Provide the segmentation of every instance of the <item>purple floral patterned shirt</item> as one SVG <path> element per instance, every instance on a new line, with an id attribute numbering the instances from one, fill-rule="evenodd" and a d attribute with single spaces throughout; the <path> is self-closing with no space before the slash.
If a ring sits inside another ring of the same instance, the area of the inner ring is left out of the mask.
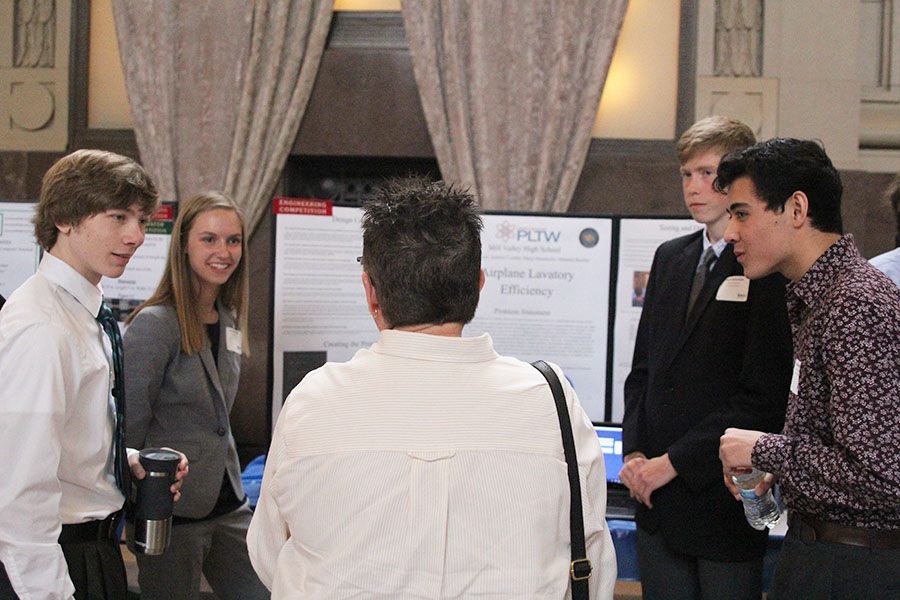
<path id="1" fill-rule="evenodd" d="M 752 455 L 754 466 L 775 474 L 781 482 L 784 501 L 789 509 L 804 512 L 817 518 L 853 526 L 886 529 L 900 529 L 900 327 L 900 289 L 861 257 L 851 235 L 845 235 L 824 253 L 801 279 L 787 286 L 788 311 L 794 338 L 794 373 L 783 433 L 763 435 L 755 444 Z"/>

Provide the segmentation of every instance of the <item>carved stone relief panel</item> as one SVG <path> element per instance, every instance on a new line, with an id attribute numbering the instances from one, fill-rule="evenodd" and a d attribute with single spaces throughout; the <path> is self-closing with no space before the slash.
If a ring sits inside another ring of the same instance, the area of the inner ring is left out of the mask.
<path id="1" fill-rule="evenodd" d="M 695 101 L 695 116 L 696 120 L 713 115 L 723 115 L 738 119 L 750 126 L 759 140 L 768 139 L 777 135 L 778 97 L 778 78 L 763 78 L 764 15 L 764 0 L 700 0 L 700 27 L 698 49 L 698 74 Z"/>
<path id="2" fill-rule="evenodd" d="M 763 23 L 763 0 L 717 0 L 715 10 L 715 56 L 714 75 L 721 77 L 758 77 L 762 75 Z"/>
<path id="3" fill-rule="evenodd" d="M 758 140 L 765 140 L 777 136 L 778 79 L 774 78 L 698 77 L 695 107 L 697 120 L 714 115 L 722 115 L 735 118 L 747 124 L 754 132 Z"/>
<path id="4" fill-rule="evenodd" d="M 861 148 L 900 149 L 900 13 L 900 0 L 860 0 L 860 31 L 858 59 L 858 67 L 861 86 L 860 143 Z"/>
<path id="5" fill-rule="evenodd" d="M 900 101 L 900 38 L 900 20 L 896 12 L 900 4 L 895 0 L 860 0 L 860 32 L 858 58 L 859 79 L 862 85 L 861 94 L 863 101 Z"/>
<path id="6" fill-rule="evenodd" d="M 66 149 L 68 131 L 69 61 L 70 32 L 72 11 L 71 0 L 1 0 L 0 5 L 0 150 L 35 151 L 62 151 Z"/>

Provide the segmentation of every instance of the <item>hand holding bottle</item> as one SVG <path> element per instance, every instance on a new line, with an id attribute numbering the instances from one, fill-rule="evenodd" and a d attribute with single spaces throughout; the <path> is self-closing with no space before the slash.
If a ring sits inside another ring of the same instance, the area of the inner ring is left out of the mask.
<path id="1" fill-rule="evenodd" d="M 774 481 L 774 477 L 755 468 L 748 472 L 732 475 L 731 480 L 738 492 L 737 496 L 742 502 L 747 521 L 754 529 L 761 530 L 767 528 L 773 528 L 780 518 L 781 511 L 777 504 L 771 489 Z"/>

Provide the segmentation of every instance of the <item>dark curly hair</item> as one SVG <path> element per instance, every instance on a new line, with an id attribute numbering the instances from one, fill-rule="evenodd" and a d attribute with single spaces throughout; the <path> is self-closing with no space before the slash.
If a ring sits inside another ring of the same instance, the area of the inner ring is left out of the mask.
<path id="1" fill-rule="evenodd" d="M 841 200 L 843 188 L 840 176 L 820 143 L 816 141 L 790 138 L 774 138 L 750 147 L 730 153 L 723 157 L 719 165 L 714 187 L 723 194 L 736 179 L 746 176 L 751 180 L 757 194 L 767 205 L 767 209 L 776 212 L 782 212 L 786 202 L 794 192 L 802 191 L 809 200 L 808 216 L 813 226 L 822 232 L 842 234 Z"/>

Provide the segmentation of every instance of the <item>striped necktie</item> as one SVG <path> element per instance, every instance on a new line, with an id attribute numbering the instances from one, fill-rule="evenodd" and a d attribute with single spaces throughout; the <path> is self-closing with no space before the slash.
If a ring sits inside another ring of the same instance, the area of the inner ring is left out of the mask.
<path id="1" fill-rule="evenodd" d="M 688 306 L 686 315 L 690 315 L 693 306 L 703 287 L 707 276 L 711 268 L 717 257 L 712 246 L 710 246 L 703 253 L 700 263 L 695 272 L 690 292 Z"/>
<path id="2" fill-rule="evenodd" d="M 114 382 L 112 391 L 115 402 L 116 414 L 113 441 L 113 456 L 115 480 L 118 487 L 128 500 L 130 491 L 130 481 L 125 442 L 125 401 L 123 355 L 122 342 L 118 324 L 108 304 L 102 303 L 98 314 L 96 318 L 111 341 Z"/>

